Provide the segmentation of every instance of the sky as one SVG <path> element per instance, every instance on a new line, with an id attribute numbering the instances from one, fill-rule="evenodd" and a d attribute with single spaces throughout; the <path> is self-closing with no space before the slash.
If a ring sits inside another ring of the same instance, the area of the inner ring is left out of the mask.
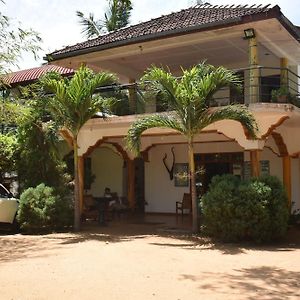
<path id="1" fill-rule="evenodd" d="M 42 50 L 39 54 L 40 57 L 36 62 L 32 56 L 25 54 L 19 64 L 19 69 L 25 69 L 39 66 L 44 62 L 42 58 L 46 54 L 62 48 L 68 45 L 72 45 L 85 40 L 81 33 L 81 29 L 76 14 L 77 9 L 87 14 L 93 12 L 97 20 L 102 18 L 107 7 L 107 0 L 5 0 L 5 4 L 0 4 L 0 11 L 12 19 L 15 24 L 21 23 L 23 28 L 31 28 L 39 32 L 43 40 L 41 45 Z M 133 0 L 133 9 L 131 19 L 131 24 L 134 24 L 177 11 L 187 8 L 196 3 L 196 0 Z M 300 0 L 222 0 L 212 0 L 206 1 L 214 5 L 238 4 L 245 5 L 260 4 L 265 5 L 269 4 L 274 5 L 279 5 L 285 16 L 296 25 L 300 25 L 300 10 L 299 8 Z"/>

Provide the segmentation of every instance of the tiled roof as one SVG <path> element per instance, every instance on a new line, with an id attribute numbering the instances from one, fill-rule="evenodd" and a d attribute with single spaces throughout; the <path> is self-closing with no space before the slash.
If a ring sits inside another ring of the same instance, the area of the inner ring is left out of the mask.
<path id="1" fill-rule="evenodd" d="M 258 15 L 262 15 L 266 18 L 270 11 L 281 11 L 277 5 L 272 8 L 268 6 L 250 6 L 252 7 L 238 5 L 226 6 L 215 6 L 208 4 L 199 5 L 173 13 L 156 18 L 149 21 L 123 28 L 118 30 L 81 43 L 66 47 L 60 50 L 55 51 L 48 55 L 53 59 L 58 59 L 62 57 L 77 55 L 84 50 L 88 50 L 92 51 L 102 46 L 103 49 L 117 46 L 121 43 L 123 45 L 133 43 L 139 40 L 147 40 L 178 33 L 187 32 L 210 26 L 219 25 L 226 23 L 241 21 L 244 17 Z"/>
<path id="2" fill-rule="evenodd" d="M 74 74 L 74 70 L 72 69 L 62 67 L 54 65 L 42 65 L 44 66 L 19 71 L 8 74 L 4 80 L 4 82 L 10 85 L 14 85 L 28 83 L 36 80 L 40 78 L 40 77 L 48 72 L 54 71 L 66 76 Z"/>

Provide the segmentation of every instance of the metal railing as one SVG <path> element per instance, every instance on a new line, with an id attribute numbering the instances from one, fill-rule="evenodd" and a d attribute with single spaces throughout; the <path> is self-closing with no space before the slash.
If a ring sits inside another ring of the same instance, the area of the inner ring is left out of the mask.
<path id="1" fill-rule="evenodd" d="M 214 95 L 211 105 L 214 106 L 220 106 L 235 103 L 249 104 L 258 102 L 263 103 L 277 102 L 278 103 L 291 103 L 296 105 L 300 104 L 299 100 L 300 94 L 299 95 L 300 87 L 300 77 L 294 72 L 287 68 L 265 67 L 258 66 L 260 67 L 250 69 L 250 68 L 239 69 L 234 71 L 241 76 L 242 86 L 242 90 L 240 93 L 231 88 L 222 89 Z"/>
<path id="2" fill-rule="evenodd" d="M 240 76 L 242 84 L 242 90 L 238 91 L 233 88 L 225 88 L 221 89 L 214 95 L 209 104 L 211 106 L 222 106 L 235 103 L 243 104 L 258 103 L 268 103 L 272 102 L 285 103 L 291 103 L 300 107 L 300 76 L 294 72 L 287 68 L 267 67 L 260 66 L 253 68 L 243 68 L 232 70 Z M 158 96 L 153 96 L 149 91 L 145 91 L 143 86 L 139 83 L 133 83 L 131 84 L 117 85 L 99 88 L 98 91 L 104 92 L 112 95 L 118 100 L 114 110 L 117 115 L 122 115 L 146 113 L 159 112 L 168 110 Z M 134 100 L 130 96 L 130 92 L 134 91 Z"/>

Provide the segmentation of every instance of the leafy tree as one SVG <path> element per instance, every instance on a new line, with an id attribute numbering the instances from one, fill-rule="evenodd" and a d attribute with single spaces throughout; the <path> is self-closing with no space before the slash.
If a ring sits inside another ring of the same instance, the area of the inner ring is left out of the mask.
<path id="1" fill-rule="evenodd" d="M 130 0 L 109 0 L 109 7 L 108 11 L 104 14 L 104 20 L 96 20 L 91 12 L 87 18 L 81 11 L 77 11 L 76 13 L 79 18 L 79 24 L 83 26 L 82 33 L 88 38 L 94 38 L 100 36 L 102 33 L 107 32 L 114 31 L 123 27 L 129 24 L 130 15 L 132 8 L 132 4 Z"/>
<path id="2" fill-rule="evenodd" d="M 80 210 L 79 187 L 78 160 L 78 143 L 77 138 L 80 130 L 87 121 L 99 111 L 107 111 L 111 104 L 111 99 L 102 97 L 100 93 L 94 94 L 97 88 L 102 86 L 109 85 L 116 82 L 116 77 L 109 73 L 104 72 L 96 74 L 86 67 L 81 66 L 75 73 L 72 79 L 66 80 L 49 79 L 44 81 L 45 86 L 51 90 L 54 94 L 49 104 L 50 104 L 51 113 L 56 120 L 61 120 L 65 129 L 67 129 L 72 138 L 74 154 L 74 166 L 75 188 L 74 194 L 75 198 L 74 213 L 74 228 L 76 231 L 80 230 Z"/>
<path id="3" fill-rule="evenodd" d="M 149 83 L 156 92 L 160 93 L 160 97 L 168 104 L 166 105 L 171 111 L 166 113 L 153 115 L 140 119 L 133 123 L 128 132 L 127 139 L 128 146 L 135 154 L 139 154 L 141 135 L 145 130 L 156 127 L 167 128 L 173 129 L 186 137 L 188 146 L 188 153 L 189 171 L 191 183 L 191 187 L 193 215 L 193 231 L 198 232 L 198 227 L 197 204 L 195 182 L 194 148 L 193 147 L 194 136 L 206 127 L 214 122 L 226 119 L 230 119 L 240 122 L 249 133 L 254 138 L 257 126 L 254 117 L 245 106 L 237 105 L 233 105 L 222 107 L 210 108 L 209 103 L 215 93 L 222 88 L 228 86 L 240 87 L 240 83 L 239 79 L 233 72 L 222 67 L 216 67 L 203 63 L 201 63 L 188 70 L 182 69 L 182 77 L 178 78 L 172 75 L 170 72 L 154 66 L 144 75 L 143 80 Z"/>
<path id="4" fill-rule="evenodd" d="M 0 12 L 0 75 L 6 73 L 12 65 L 17 65 L 20 58 L 23 52 L 31 52 L 36 57 L 37 52 L 40 48 L 41 39 L 38 33 L 31 29 L 27 29 L 21 28 L 19 24 L 15 26 L 11 23 L 11 19 Z M 1 79 L 0 86 L 4 87 L 3 86 L 3 82 Z"/>
<path id="5" fill-rule="evenodd" d="M 48 99 L 43 90 L 40 83 L 36 83 L 23 89 L 22 94 L 23 99 L 27 99 L 26 105 L 27 107 L 27 112 L 24 116 L 22 121 L 18 124 L 17 135 L 19 147 L 18 156 L 18 172 L 21 188 L 24 189 L 37 186 L 38 184 L 43 183 L 54 188 L 58 192 L 62 195 L 66 194 L 66 184 L 70 179 L 66 172 L 65 165 L 60 157 L 57 147 L 59 140 L 57 133 L 58 131 L 58 126 L 50 117 L 50 113 L 48 109 Z"/>
<path id="6" fill-rule="evenodd" d="M 15 136 L 10 134 L 0 134 L 0 150 L 1 148 L 0 155 L 0 181 L 1 183 L 3 179 L 6 172 L 10 173 L 16 170 L 16 157 L 17 141 Z"/>

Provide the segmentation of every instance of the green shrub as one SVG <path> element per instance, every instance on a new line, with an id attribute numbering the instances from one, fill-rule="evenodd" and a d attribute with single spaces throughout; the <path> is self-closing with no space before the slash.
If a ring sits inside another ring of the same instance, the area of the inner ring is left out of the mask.
<path id="1" fill-rule="evenodd" d="M 34 188 L 29 188 L 22 193 L 20 199 L 20 203 L 17 218 L 21 228 L 27 231 L 36 231 L 58 229 L 68 225 L 72 224 L 72 208 L 70 204 L 70 200 L 64 199 L 54 193 L 54 189 L 41 184 Z"/>
<path id="2" fill-rule="evenodd" d="M 287 197 L 281 182 L 275 177 L 270 176 L 258 178 L 254 178 L 248 181 L 244 181 L 232 175 L 221 175 L 213 178 L 208 192 L 202 197 L 201 202 L 205 230 L 210 235 L 221 239 L 225 241 L 230 241 L 253 240 L 259 242 L 272 240 L 282 237 L 286 232 L 289 214 Z"/>

